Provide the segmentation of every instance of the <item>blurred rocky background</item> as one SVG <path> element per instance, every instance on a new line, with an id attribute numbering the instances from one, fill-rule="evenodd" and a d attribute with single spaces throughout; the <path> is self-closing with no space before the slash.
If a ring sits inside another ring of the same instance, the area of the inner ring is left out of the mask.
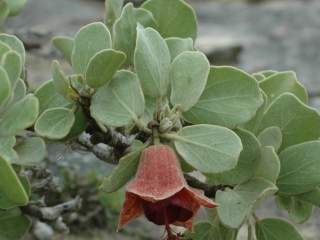
<path id="1" fill-rule="evenodd" d="M 265 69 L 282 70 L 292 70 L 296 72 L 300 81 L 306 86 L 311 95 L 310 104 L 320 108 L 320 76 L 318 72 L 320 65 L 320 0 L 314 0 L 223 0 L 189 0 L 197 12 L 199 23 L 199 37 L 196 44 L 198 48 L 206 53 L 212 64 L 217 65 L 232 65 L 240 67 L 249 72 L 255 72 Z M 62 57 L 53 48 L 51 42 L 52 36 L 61 35 L 68 35 L 73 36 L 80 27 L 90 22 L 102 20 L 104 15 L 103 0 L 30 0 L 20 16 L 8 20 L 6 28 L 7 32 L 18 35 L 24 42 L 28 51 L 27 63 L 28 67 L 28 79 L 33 89 L 44 81 L 50 79 L 50 66 L 53 59 Z M 72 153 L 64 147 L 56 146 L 50 150 L 51 162 L 58 162 L 56 171 L 63 175 L 64 186 L 72 192 L 76 188 L 84 189 L 81 194 L 96 196 L 95 189 L 88 193 L 87 188 L 96 189 L 97 182 L 102 174 L 106 174 L 110 167 L 82 153 Z M 138 239 L 158 239 L 162 232 L 152 233 L 150 229 L 155 229 L 151 224 L 143 224 L 143 227 L 148 229 L 119 235 L 115 235 L 116 213 L 97 207 L 94 203 L 105 200 L 101 195 L 102 200 L 93 197 L 86 203 L 91 215 L 85 212 L 78 216 L 77 228 L 70 229 L 74 233 L 67 237 L 59 236 L 55 239 L 90 239 L 94 240 L 103 239 Z M 311 220 L 299 227 L 308 240 L 318 240 L 320 235 L 320 216 L 318 210 Z M 274 207 L 271 200 L 259 209 L 260 216 L 284 216 L 284 213 Z M 117 209 L 117 204 L 105 207 Z M 110 199 L 112 205 L 120 201 Z M 140 0 L 134 0 L 135 4 L 140 4 Z M 152 236 L 147 238 L 146 233 Z M 104 228 L 105 224 L 109 226 Z"/>

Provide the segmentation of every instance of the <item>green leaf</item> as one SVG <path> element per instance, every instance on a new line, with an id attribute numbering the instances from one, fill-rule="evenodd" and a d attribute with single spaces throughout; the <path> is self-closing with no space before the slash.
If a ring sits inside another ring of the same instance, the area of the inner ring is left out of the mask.
<path id="1" fill-rule="evenodd" d="M 10 163 L 1 157 L 0 158 L 0 173 L 1 177 L 0 186 L 0 208 L 4 209 L 13 207 L 14 206 L 23 206 L 27 204 L 29 200 L 28 196 L 17 175 Z M 8 206 L 3 206 L 3 197 L 11 202 Z"/>
<path id="2" fill-rule="evenodd" d="M 110 84 L 104 86 L 98 89 L 98 90 L 94 95 L 92 99 L 90 110 L 92 115 L 97 121 L 102 123 L 108 126 L 113 126 L 115 127 L 128 125 L 134 121 L 137 121 L 139 117 L 143 115 L 145 103 L 143 94 L 137 77 L 134 73 L 124 70 L 123 70 L 116 73 Z"/>
<path id="3" fill-rule="evenodd" d="M 61 36 L 56 36 L 58 37 L 54 37 L 52 40 L 53 45 L 59 50 L 69 63 L 71 63 L 71 58 L 74 45 L 74 39 L 69 37 Z"/>
<path id="4" fill-rule="evenodd" d="M 8 76 L 6 72 L 3 67 L 0 66 L 0 87 L 1 85 L 0 92 L 0 106 L 6 102 L 10 96 L 11 94 L 11 84 Z"/>
<path id="5" fill-rule="evenodd" d="M 31 220 L 25 216 L 20 215 L 22 216 L 18 216 L 0 220 L 0 239 L 3 240 L 19 240 L 23 239 L 26 234 L 30 229 L 32 224 Z"/>
<path id="6" fill-rule="evenodd" d="M 14 151 L 13 147 L 15 146 L 16 142 L 16 141 L 15 137 L 1 137 L 0 140 L 0 156 L 4 157 L 6 159 L 11 162 L 13 162 L 17 160 L 18 158 L 18 156 L 16 152 Z"/>
<path id="7" fill-rule="evenodd" d="M 121 51 L 125 53 L 127 57 L 126 62 L 127 65 L 133 63 L 134 50 L 135 50 L 137 34 L 137 25 L 138 23 L 146 27 L 155 27 L 156 25 L 155 21 L 152 14 L 148 11 L 144 9 L 140 8 L 134 8 L 131 2 L 125 5 L 125 6 L 121 15 L 119 19 L 115 22 L 113 30 L 114 48 Z"/>
<path id="8" fill-rule="evenodd" d="M 279 154 L 281 165 L 281 169 L 277 184 L 281 193 L 288 195 L 294 195 L 308 192 L 313 190 L 320 185 L 320 141 L 311 141 L 292 146 L 286 149 Z"/>
<path id="9" fill-rule="evenodd" d="M 28 138 L 24 139 L 17 144 L 14 149 L 18 153 L 19 157 L 17 160 L 12 163 L 14 163 L 18 165 L 27 166 L 33 166 L 39 164 L 46 156 L 46 147 L 45 143 L 41 138 L 37 137 L 30 137 L 32 138 Z"/>
<path id="10" fill-rule="evenodd" d="M 180 105 L 181 111 L 186 111 L 196 104 L 205 88 L 210 70 L 210 64 L 206 57 L 203 53 L 199 52 L 195 52 L 187 51 L 189 52 L 184 52 L 179 55 L 175 59 L 172 63 L 170 70 L 171 95 L 170 99 L 172 104 L 176 105 Z"/>
<path id="11" fill-rule="evenodd" d="M 210 125 L 197 125 L 195 126 L 191 126 L 185 127 L 179 131 L 177 135 L 170 134 L 170 136 L 174 141 L 176 148 L 181 157 L 193 167 L 204 173 L 219 173 L 233 169 L 237 164 L 240 153 L 242 150 L 242 144 L 240 138 L 235 133 L 228 129 L 223 127 Z"/>
<path id="12" fill-rule="evenodd" d="M 312 204 L 300 200 L 295 197 L 286 196 L 282 196 L 281 195 L 277 196 L 276 200 L 278 207 L 283 209 L 287 211 L 291 220 L 296 223 L 300 224 L 308 220 L 311 216 L 313 212 L 313 208 Z"/>
<path id="13" fill-rule="evenodd" d="M 10 104 L 16 103 L 17 102 L 25 97 L 27 92 L 27 88 L 25 83 L 22 79 L 18 79 L 18 80 L 14 89 L 13 95 L 13 99 L 10 102 Z"/>
<path id="14" fill-rule="evenodd" d="M 53 80 L 50 80 L 45 82 L 35 91 L 35 95 L 39 100 L 40 106 L 40 113 L 41 113 L 47 109 L 59 107 L 65 107 L 71 104 L 70 103 L 70 102 L 66 100 L 63 96 L 56 91 Z"/>
<path id="15" fill-rule="evenodd" d="M 296 198 L 302 201 L 308 202 L 312 204 L 317 207 L 320 207 L 320 188 L 318 187 L 313 190 L 312 191 L 297 195 L 295 195 Z"/>
<path id="16" fill-rule="evenodd" d="M 206 175 L 209 181 L 215 184 L 234 185 L 246 182 L 253 177 L 255 168 L 260 157 L 260 145 L 256 137 L 250 132 L 242 129 L 239 129 L 235 131 L 240 138 L 242 142 L 243 146 L 243 150 L 240 154 L 239 160 L 237 166 L 233 169 L 229 171 L 218 174 L 212 174 Z"/>
<path id="17" fill-rule="evenodd" d="M 22 99 L 14 104 L 4 113 L 0 122 L 0 136 L 10 136 L 15 135 L 21 131 L 33 125 L 36 120 L 38 116 L 39 110 L 39 103 L 37 98 L 31 94 L 29 94 Z"/>
<path id="18" fill-rule="evenodd" d="M 12 87 L 14 88 L 16 84 L 19 79 L 22 72 L 23 67 L 22 65 L 22 61 L 20 56 L 17 52 L 13 51 L 9 51 L 3 56 L 2 63 L 3 68 L 5 69 L 8 75 Z"/>
<path id="19" fill-rule="evenodd" d="M 256 234 L 257 240 L 303 240 L 303 238 L 298 232 L 295 227 L 288 222 L 284 220 L 278 219 L 274 219 L 270 218 L 268 219 L 264 219 L 257 222 L 256 223 Z"/>
<path id="20" fill-rule="evenodd" d="M 285 93 L 278 97 L 269 107 L 266 111 L 264 115 L 259 128 L 259 132 L 269 127 L 276 126 L 280 128 L 283 135 L 283 139 L 282 144 L 280 151 L 292 145 L 298 144 L 300 143 L 317 139 L 320 137 L 320 116 L 318 112 L 314 109 L 308 106 L 303 103 L 296 97 L 290 93 Z"/>
<path id="21" fill-rule="evenodd" d="M 145 97 L 145 111 L 142 117 L 141 116 L 141 121 L 143 122 L 145 126 L 147 126 L 149 122 L 153 120 L 155 111 L 156 111 L 156 100 L 152 98 L 148 97 Z"/>
<path id="22" fill-rule="evenodd" d="M 67 77 L 66 77 L 61 68 L 59 62 L 55 60 L 52 64 L 52 69 L 53 83 L 55 87 L 55 90 L 59 93 L 65 98 L 68 99 L 70 99 L 69 95 L 70 93 L 70 84 Z"/>
<path id="23" fill-rule="evenodd" d="M 278 127 L 269 127 L 265 129 L 258 135 L 258 138 L 262 146 L 272 146 L 277 152 L 280 148 L 282 143 L 282 133 L 280 128 Z"/>
<path id="24" fill-rule="evenodd" d="M 257 202 L 261 199 L 276 192 L 277 190 L 276 186 L 270 182 L 262 179 L 254 179 L 246 183 L 238 186 L 233 190 L 228 189 L 224 191 L 218 191 L 216 195 L 216 200 L 219 205 L 217 209 L 219 217 L 223 224 L 231 228 L 237 229 L 241 226 L 248 216 L 250 216 Z"/>
<path id="25" fill-rule="evenodd" d="M 125 185 L 135 174 L 137 170 L 139 163 L 141 153 L 144 148 L 143 144 L 140 142 L 138 142 L 137 146 L 128 154 L 121 158 L 118 165 L 112 170 L 111 174 L 105 177 L 103 181 L 100 189 L 104 192 L 111 193 L 116 191 Z"/>
<path id="26" fill-rule="evenodd" d="M 260 73 L 255 73 L 251 75 L 258 81 L 261 81 L 265 79 L 264 75 L 263 75 Z"/>
<path id="27" fill-rule="evenodd" d="M 263 118 L 264 114 L 264 113 L 268 105 L 267 98 L 266 94 L 261 90 L 261 93 L 263 97 L 263 104 L 260 106 L 255 115 L 252 119 L 248 121 L 244 124 L 243 123 L 242 127 L 256 134 L 257 136 L 258 129 L 260 124 Z"/>
<path id="28" fill-rule="evenodd" d="M 112 27 L 115 21 L 120 17 L 124 0 L 106 0 L 105 3 L 106 16 L 105 17 L 105 22 L 109 29 L 112 29 Z"/>
<path id="29" fill-rule="evenodd" d="M 0 220 L 4 220 L 9 218 L 16 217 L 21 215 L 21 211 L 20 208 L 11 208 L 13 209 L 3 210 L 0 209 Z"/>
<path id="30" fill-rule="evenodd" d="M 19 40 L 16 36 L 3 33 L 1 34 L 0 35 L 0 41 L 6 44 L 13 50 L 17 52 L 20 56 L 22 61 L 22 65 L 26 64 L 25 63 L 25 60 L 26 56 L 24 46 L 21 40 Z"/>
<path id="31" fill-rule="evenodd" d="M 114 214 L 114 212 L 118 214 L 121 212 L 122 207 L 125 200 L 125 193 L 124 189 L 123 189 L 118 190 L 118 191 L 110 193 L 100 191 L 99 194 L 99 200 L 103 207 L 107 209 L 109 211 L 111 210 Z"/>
<path id="32" fill-rule="evenodd" d="M 85 131 L 89 123 L 89 121 L 82 108 L 79 107 L 75 113 L 75 121 L 67 137 L 65 138 L 69 139 L 77 137 L 83 132 Z"/>
<path id="33" fill-rule="evenodd" d="M 185 51 L 192 51 L 194 50 L 193 41 L 191 38 L 183 38 L 171 37 L 165 39 L 169 49 L 172 62 L 180 53 L 181 53 Z"/>
<path id="34" fill-rule="evenodd" d="M 205 90 L 197 104 L 187 112 L 184 115 L 185 119 L 194 124 L 198 124 L 203 123 L 220 125 L 233 128 L 248 121 L 255 116 L 256 112 L 263 102 L 262 96 L 257 82 L 253 77 L 238 69 L 231 67 L 212 67 L 209 76 Z"/>
<path id="35" fill-rule="evenodd" d="M 110 49 L 106 49 L 108 50 L 103 50 L 99 52 L 90 59 L 87 70 L 85 78 L 88 85 L 93 88 L 98 88 L 110 82 L 117 70 L 121 67 L 124 62 L 126 58 L 125 54 L 119 51 L 117 51 Z"/>
<path id="36" fill-rule="evenodd" d="M 137 41 L 134 57 L 134 63 L 136 71 L 142 86 L 143 92 L 148 96 L 156 98 L 157 97 L 166 96 L 168 90 L 169 82 L 170 55 L 169 50 L 164 39 L 160 36 L 158 32 L 151 28 L 143 29 L 139 27 L 137 29 L 138 32 Z"/>
<path id="37" fill-rule="evenodd" d="M 13 16 L 18 15 L 23 8 L 27 1 L 25 0 L 4 0 L 7 2 L 10 12 L 10 16 Z"/>
<path id="38" fill-rule="evenodd" d="M 3 24 L 7 18 L 9 14 L 10 11 L 8 6 L 5 0 L 0 0 L 0 31 L 1 29 Z"/>
<path id="39" fill-rule="evenodd" d="M 97 22 L 96 23 L 92 23 L 85 26 L 81 28 L 77 34 L 76 34 L 74 42 L 74 46 L 71 59 L 72 59 L 72 65 L 75 73 L 80 73 L 84 74 L 87 68 L 87 66 L 90 60 L 95 54 L 104 49 L 108 49 L 112 47 L 112 42 L 110 33 L 106 26 L 103 23 Z"/>
<path id="40" fill-rule="evenodd" d="M 197 224 L 194 227 L 192 232 L 187 232 L 186 235 L 187 239 L 198 240 L 235 240 L 237 236 L 237 231 L 232 229 L 228 229 L 221 224 L 212 224 L 209 222 L 201 222 Z"/>
<path id="41" fill-rule="evenodd" d="M 143 3 L 142 7 L 152 12 L 158 24 L 158 29 L 162 36 L 166 38 L 169 37 L 176 37 L 187 38 L 189 37 L 195 40 L 197 35 L 197 22 L 196 15 L 192 7 L 182 0 L 150 0 Z"/>
<path id="42" fill-rule="evenodd" d="M 71 129 L 75 121 L 75 117 L 73 111 L 69 109 L 60 107 L 58 108 L 53 108 L 45 110 L 40 116 L 35 125 L 35 130 L 38 135 L 44 137 L 55 140 L 61 139 L 67 136 Z"/>
<path id="43" fill-rule="evenodd" d="M 306 89 L 298 82 L 296 75 L 294 72 L 280 72 L 271 75 L 259 83 L 261 89 L 267 94 L 269 103 L 270 103 L 275 99 L 282 94 L 286 92 L 289 92 L 293 94 L 299 98 L 302 102 L 307 103 L 308 101 L 308 97 Z"/>
<path id="44" fill-rule="evenodd" d="M 264 71 L 260 71 L 259 74 L 263 75 L 266 79 L 267 78 L 271 76 L 272 75 L 276 74 L 277 72 L 278 71 L 270 70 L 262 70 Z"/>
<path id="45" fill-rule="evenodd" d="M 280 160 L 278 156 L 273 147 L 269 146 L 266 146 L 261 148 L 261 155 L 258 161 L 256 168 L 254 172 L 256 177 L 258 177 L 263 178 L 272 182 L 275 183 L 279 175 L 280 171 Z"/>
<path id="46" fill-rule="evenodd" d="M 11 49 L 9 45 L 8 44 L 1 41 L 0 42 L 0 59 L 2 59 L 5 54 L 10 51 L 11 51 Z"/>

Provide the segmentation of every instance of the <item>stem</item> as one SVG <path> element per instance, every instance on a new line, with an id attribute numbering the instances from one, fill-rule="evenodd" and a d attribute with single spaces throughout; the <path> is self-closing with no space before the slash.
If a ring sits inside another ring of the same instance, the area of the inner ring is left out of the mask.
<path id="1" fill-rule="evenodd" d="M 160 134 L 160 136 L 169 140 L 176 140 L 177 139 L 177 135 L 176 134 L 164 133 L 162 134 Z"/>
<path id="2" fill-rule="evenodd" d="M 206 196 L 210 198 L 215 198 L 216 193 L 220 190 L 222 191 L 226 188 L 232 188 L 232 186 L 224 185 L 209 185 L 205 183 L 200 181 L 196 178 L 190 175 L 186 174 L 184 174 L 184 176 L 189 186 L 191 186 L 191 187 L 203 190 Z"/>
<path id="3" fill-rule="evenodd" d="M 154 145 L 158 145 L 161 144 L 158 130 L 157 128 L 153 128 L 152 133 L 153 131 L 153 143 Z"/>
<path id="4" fill-rule="evenodd" d="M 150 134 L 153 132 L 143 124 L 140 120 L 141 119 L 135 119 L 134 121 L 136 126 L 142 131 L 146 133 Z"/>
<path id="5" fill-rule="evenodd" d="M 248 231 L 247 240 L 253 240 L 252 231 L 252 227 L 250 222 L 248 219 L 247 224 L 248 228 L 247 229 Z"/>

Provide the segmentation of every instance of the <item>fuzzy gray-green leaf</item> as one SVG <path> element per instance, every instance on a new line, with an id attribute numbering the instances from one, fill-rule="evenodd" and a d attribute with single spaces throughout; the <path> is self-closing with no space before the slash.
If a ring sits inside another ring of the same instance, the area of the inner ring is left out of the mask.
<path id="1" fill-rule="evenodd" d="M 74 41 L 74 46 L 71 59 L 73 68 L 76 73 L 80 73 L 84 74 L 87 68 L 88 64 L 90 60 L 95 54 L 104 49 L 108 49 L 112 47 L 112 42 L 110 33 L 106 26 L 103 23 L 98 22 L 92 23 L 82 27 L 76 35 Z"/>
<path id="2" fill-rule="evenodd" d="M 210 64 L 206 57 L 203 53 L 194 51 L 188 51 L 182 53 L 175 58 L 171 65 L 170 72 L 171 93 L 170 100 L 173 105 L 179 105 L 182 111 L 186 111 L 196 104 L 205 88 L 210 70 Z"/>

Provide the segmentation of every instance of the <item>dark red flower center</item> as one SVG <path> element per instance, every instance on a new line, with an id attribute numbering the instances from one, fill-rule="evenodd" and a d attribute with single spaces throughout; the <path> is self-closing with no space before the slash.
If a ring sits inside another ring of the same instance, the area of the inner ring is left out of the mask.
<path id="1" fill-rule="evenodd" d="M 188 204 L 181 199 L 178 194 L 177 194 L 167 199 L 163 200 L 154 203 L 146 201 L 143 202 L 143 207 L 146 218 L 150 221 L 158 225 L 168 225 L 177 222 L 185 222 L 193 216 L 193 212 L 191 208 L 188 208 Z"/>

